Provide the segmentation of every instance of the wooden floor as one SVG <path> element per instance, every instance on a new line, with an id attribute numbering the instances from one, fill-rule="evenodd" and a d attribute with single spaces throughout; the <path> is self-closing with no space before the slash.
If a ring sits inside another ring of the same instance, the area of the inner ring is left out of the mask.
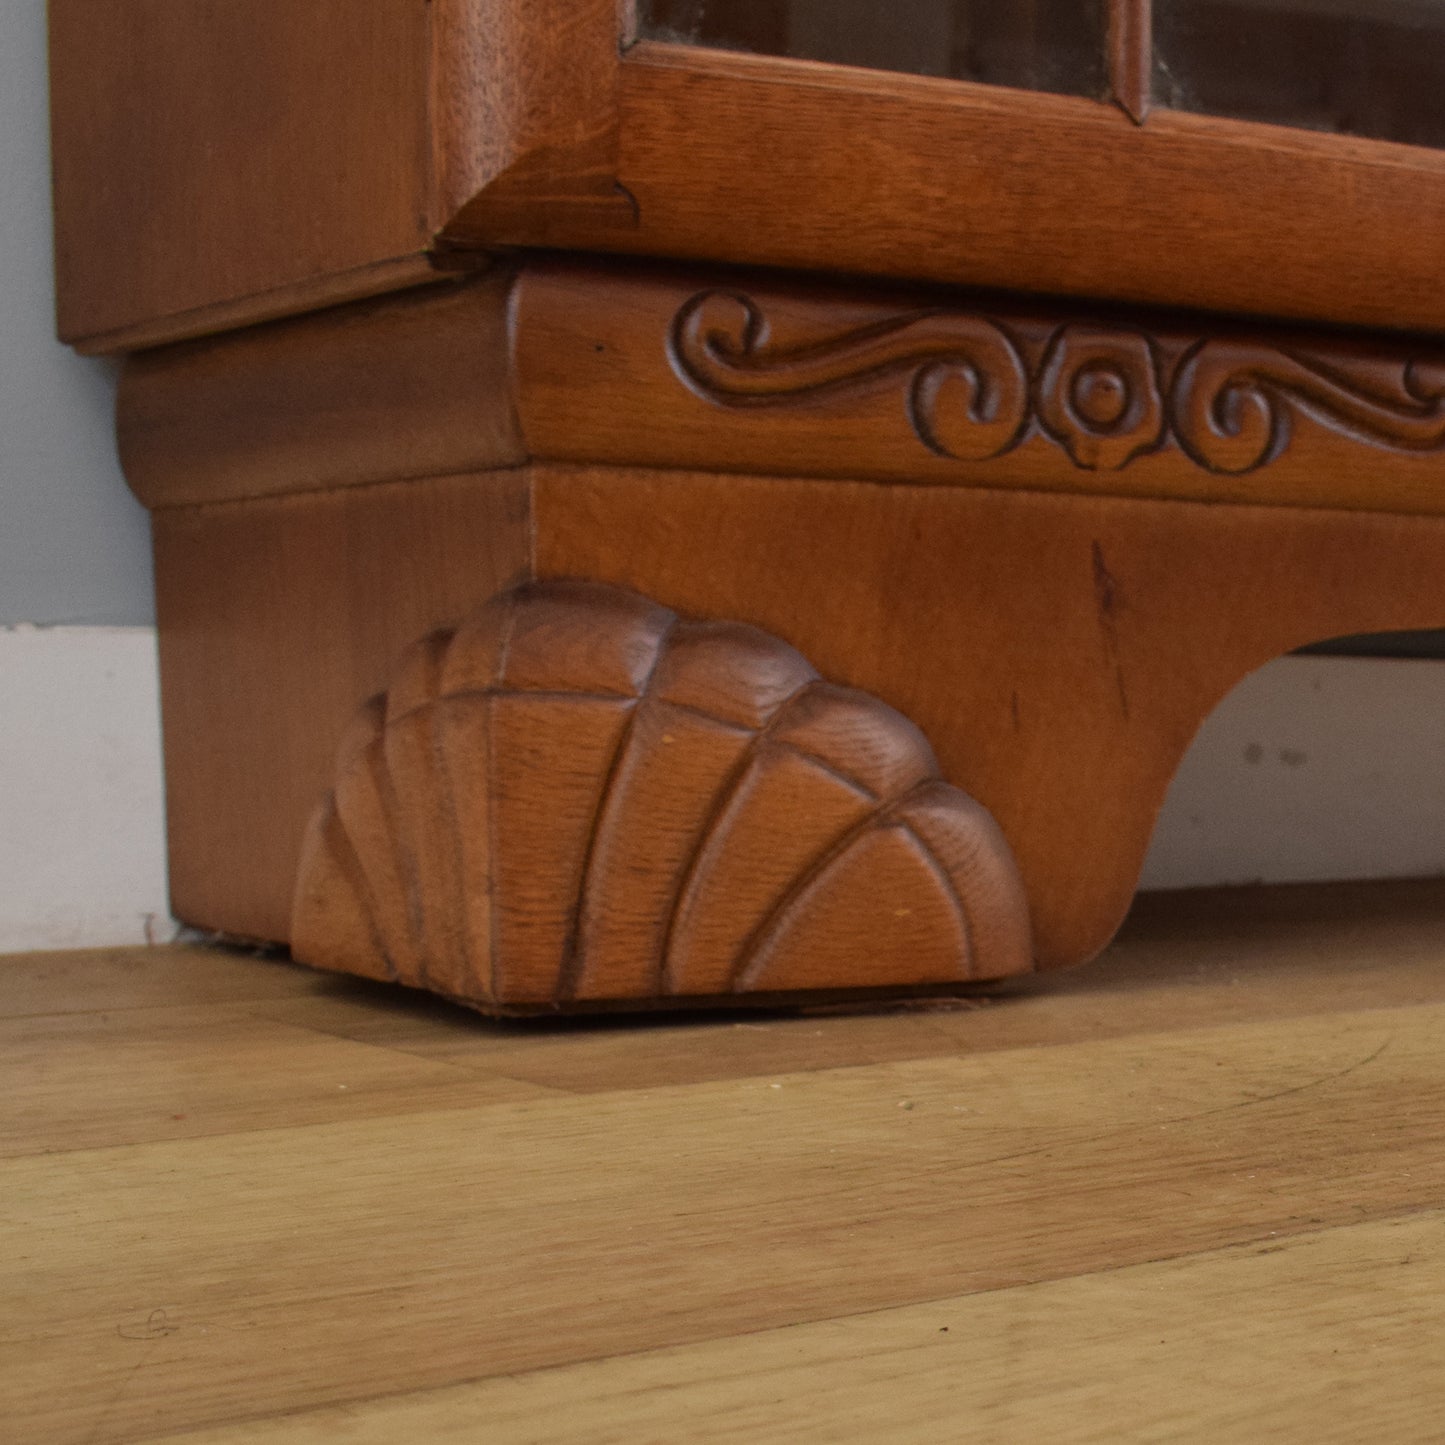
<path id="1" fill-rule="evenodd" d="M 9 1443 L 183 1440 L 194 1445 L 453 1442 L 1441 1441 L 1445 1429 L 1445 885 L 1436 883 L 1185 896 L 1148 901 L 1103 962 L 958 1011 L 501 1027 L 422 997 L 232 952 L 181 947 L 0 959 L 0 1438 Z"/>

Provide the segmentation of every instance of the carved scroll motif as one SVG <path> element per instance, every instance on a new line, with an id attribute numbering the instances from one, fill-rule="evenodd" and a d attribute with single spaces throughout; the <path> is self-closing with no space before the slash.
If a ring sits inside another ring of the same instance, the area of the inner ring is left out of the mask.
<path id="1" fill-rule="evenodd" d="M 771 347 L 767 320 L 753 299 L 738 293 L 711 291 L 695 296 L 676 316 L 672 341 L 675 365 L 705 398 L 728 406 L 771 406 L 877 384 L 902 383 L 910 421 L 921 442 L 937 454 L 964 460 L 984 460 L 1010 451 L 1021 439 L 1029 418 L 1027 369 L 1016 344 L 1002 328 L 984 317 L 929 311 L 913 312 L 798 347 Z"/>
<path id="2" fill-rule="evenodd" d="M 1170 401 L 1173 430 L 1182 448 L 1200 465 L 1218 473 L 1243 474 L 1269 463 L 1287 448 L 1295 418 L 1303 413 L 1356 439 L 1400 450 L 1433 450 L 1445 443 L 1445 364 L 1409 360 L 1378 368 L 1377 385 L 1368 387 L 1307 356 L 1225 340 L 1203 340 L 1189 349 L 1177 370 Z"/>
<path id="3" fill-rule="evenodd" d="M 669 340 L 674 370 L 704 400 L 725 407 L 786 407 L 810 400 L 900 388 L 911 430 L 932 453 L 957 460 L 982 461 L 1008 454 L 1032 434 L 1047 437 L 1083 469 L 1121 470 L 1138 457 L 1175 445 L 1204 470 L 1238 476 L 1266 466 L 1286 451 L 1296 424 L 1304 418 L 1355 440 L 1396 450 L 1425 451 L 1445 447 L 1445 361 L 1369 358 L 1344 369 L 1300 352 L 1232 338 L 1156 337 L 1134 327 L 1068 321 L 1029 346 L 1019 328 L 980 314 L 920 309 L 801 343 L 774 344 L 762 306 L 740 292 L 712 290 L 696 294 L 677 312 Z"/>

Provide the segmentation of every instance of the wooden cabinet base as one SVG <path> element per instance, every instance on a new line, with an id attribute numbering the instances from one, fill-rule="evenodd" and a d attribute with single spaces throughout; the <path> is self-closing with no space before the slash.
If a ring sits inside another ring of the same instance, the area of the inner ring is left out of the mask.
<path id="1" fill-rule="evenodd" d="M 551 264 L 141 356 L 130 364 L 122 396 L 121 438 L 132 485 L 154 509 L 174 907 L 189 923 L 286 943 L 311 962 L 422 985 L 498 1012 L 771 1000 L 826 992 L 942 990 L 1094 956 L 1123 919 L 1168 781 L 1201 721 L 1246 673 L 1294 647 L 1346 633 L 1445 625 L 1445 516 L 1445 419 L 1435 360 L 1389 342 L 1291 340 L 1269 333 L 973 309 L 966 297 L 910 310 L 870 293 Z"/>

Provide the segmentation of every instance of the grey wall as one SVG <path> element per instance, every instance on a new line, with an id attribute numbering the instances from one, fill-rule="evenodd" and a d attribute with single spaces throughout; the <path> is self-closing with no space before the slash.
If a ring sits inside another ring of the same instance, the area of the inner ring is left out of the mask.
<path id="1" fill-rule="evenodd" d="M 0 623 L 146 623 L 152 619 L 149 542 L 144 511 L 126 489 L 116 462 L 113 434 L 114 367 L 111 363 L 77 357 L 54 340 L 44 0 L 0 0 Z"/>

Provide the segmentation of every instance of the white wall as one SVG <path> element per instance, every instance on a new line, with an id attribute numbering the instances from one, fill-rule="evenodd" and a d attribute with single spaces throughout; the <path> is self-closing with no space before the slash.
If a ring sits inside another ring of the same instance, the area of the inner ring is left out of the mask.
<path id="1" fill-rule="evenodd" d="M 109 362 L 79 358 L 54 341 L 44 0 L 0 0 L 0 623 L 135 624 L 152 620 L 149 543 L 144 511 L 126 489 L 116 463 L 112 419 L 115 368 Z"/>
<path id="2" fill-rule="evenodd" d="M 1201 883 L 1242 883 L 1445 875 L 1445 661 L 1310 656 L 1279 659 L 1242 682 L 1207 719 L 1171 786 L 1144 870 L 1144 888 L 1188 887 Z"/>

